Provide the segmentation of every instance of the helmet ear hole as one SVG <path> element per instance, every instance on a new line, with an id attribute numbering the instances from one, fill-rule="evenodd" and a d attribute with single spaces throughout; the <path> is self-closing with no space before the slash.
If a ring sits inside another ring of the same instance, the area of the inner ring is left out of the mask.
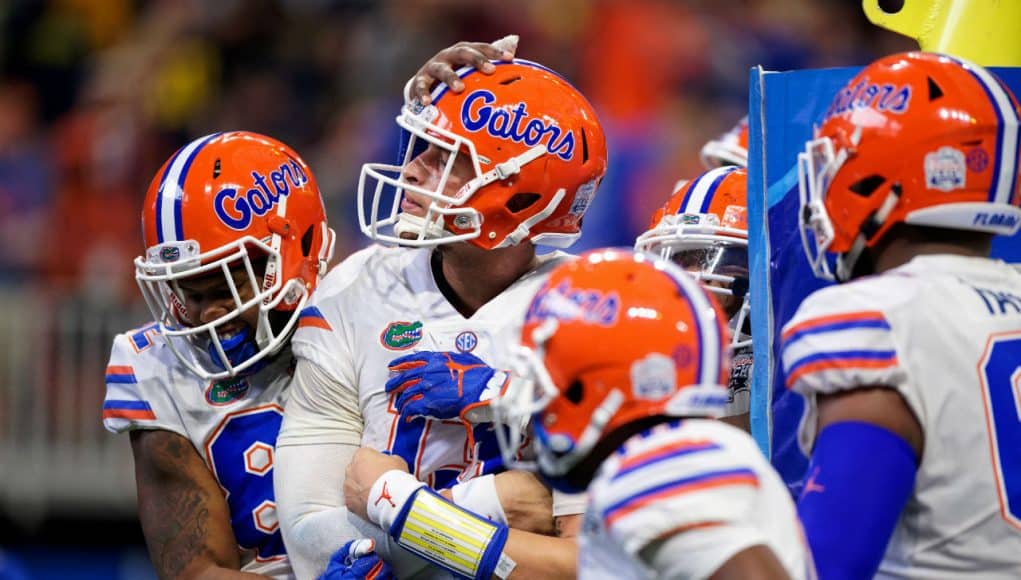
<path id="1" fill-rule="evenodd" d="M 936 83 L 932 77 L 927 77 L 928 85 L 928 97 L 930 102 L 935 100 L 941 98 L 944 94 L 940 86 Z"/>
<path id="2" fill-rule="evenodd" d="M 505 205 L 508 210 L 515 214 L 527 209 L 536 203 L 542 196 L 537 193 L 517 193 L 508 200 Z"/>
<path id="3" fill-rule="evenodd" d="M 307 258 L 310 254 L 313 240 L 314 232 L 314 225 L 310 225 L 305 232 L 302 237 L 301 242 L 301 247 L 303 255 Z"/>
<path id="4" fill-rule="evenodd" d="M 583 127 L 580 131 L 581 135 L 582 149 L 582 164 L 587 163 L 589 158 L 588 143 L 586 133 Z"/>
<path id="5" fill-rule="evenodd" d="M 573 404 L 579 404 L 582 400 L 584 396 L 584 388 L 580 380 L 575 380 L 564 393 L 564 397 Z"/>
<path id="6" fill-rule="evenodd" d="M 885 178 L 879 175 L 873 174 L 858 181 L 851 185 L 849 188 L 852 192 L 863 197 L 868 197 L 885 182 Z"/>

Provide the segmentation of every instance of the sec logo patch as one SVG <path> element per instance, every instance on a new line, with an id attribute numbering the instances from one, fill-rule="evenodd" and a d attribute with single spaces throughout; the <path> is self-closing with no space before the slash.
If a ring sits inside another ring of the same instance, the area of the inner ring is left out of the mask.
<path id="1" fill-rule="evenodd" d="M 478 337 L 473 331 L 464 331 L 457 335 L 455 339 L 455 348 L 462 353 L 467 353 L 473 351 L 478 344 Z"/>

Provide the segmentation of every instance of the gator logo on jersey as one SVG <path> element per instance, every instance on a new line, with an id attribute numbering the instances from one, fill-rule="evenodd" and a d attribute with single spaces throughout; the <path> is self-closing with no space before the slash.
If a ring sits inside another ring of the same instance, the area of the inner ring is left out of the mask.
<path id="1" fill-rule="evenodd" d="M 210 383 L 205 392 L 205 397 L 208 403 L 215 406 L 221 406 L 229 404 L 243 398 L 249 389 L 249 382 L 245 379 L 229 379 Z"/>
<path id="2" fill-rule="evenodd" d="M 389 324 L 383 331 L 380 336 L 381 345 L 390 350 L 405 350 L 410 348 L 419 342 L 422 338 L 422 322 L 418 321 L 413 322 L 401 321 L 396 321 Z"/>

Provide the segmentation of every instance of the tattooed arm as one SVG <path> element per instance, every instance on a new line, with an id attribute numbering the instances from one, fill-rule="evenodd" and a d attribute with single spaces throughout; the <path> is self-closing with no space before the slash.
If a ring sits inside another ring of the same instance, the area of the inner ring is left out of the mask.
<path id="1" fill-rule="evenodd" d="M 215 479 L 191 443 L 180 435 L 165 430 L 131 431 L 131 442 L 134 456 L 140 520 L 154 567 L 160 579 L 228 579 L 265 578 L 258 575 L 240 572 L 240 556 L 232 529 L 227 504 Z"/>

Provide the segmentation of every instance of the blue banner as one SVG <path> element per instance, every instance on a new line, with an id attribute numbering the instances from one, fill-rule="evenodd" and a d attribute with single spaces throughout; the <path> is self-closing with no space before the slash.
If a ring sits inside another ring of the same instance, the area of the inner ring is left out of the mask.
<path id="1" fill-rule="evenodd" d="M 752 300 L 753 347 L 755 354 L 751 410 L 752 434 L 796 496 L 808 462 L 796 444 L 796 432 L 804 408 L 800 395 L 786 390 L 779 356 L 781 328 L 793 315 L 804 298 L 826 283 L 814 277 L 804 254 L 798 228 L 798 180 L 796 160 L 806 141 L 812 137 L 814 125 L 831 103 L 833 97 L 861 68 L 847 68 L 782 72 L 769 72 L 755 67 L 750 74 L 748 207 L 749 213 L 749 252 Z M 996 238 L 992 255 L 1011 262 L 1021 262 L 1021 238 L 1020 234 L 1009 238 Z M 1021 68 L 1000 69 L 993 70 L 1017 95 L 1021 94 Z"/>

